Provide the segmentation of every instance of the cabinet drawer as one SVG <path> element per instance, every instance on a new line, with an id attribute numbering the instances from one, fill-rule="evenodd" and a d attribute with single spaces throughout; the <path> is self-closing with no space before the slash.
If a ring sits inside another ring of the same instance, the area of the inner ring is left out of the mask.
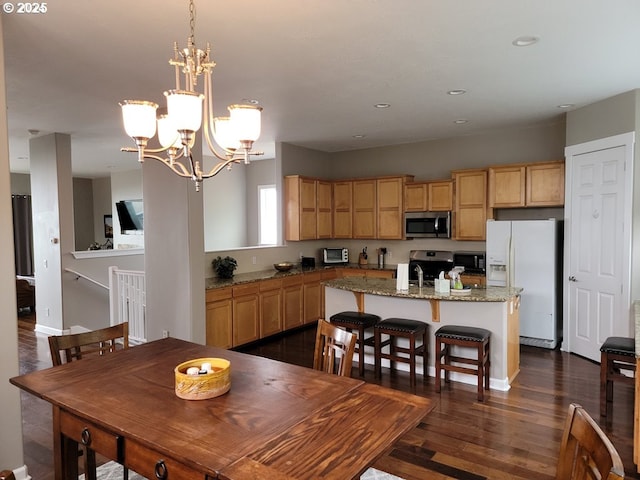
<path id="1" fill-rule="evenodd" d="M 173 480 L 196 479 L 206 479 L 207 477 L 205 473 L 189 467 L 175 460 L 146 447 L 135 441 L 131 440 L 127 440 L 125 444 L 125 466 L 135 471 L 146 478 L 150 479 Z"/>
<path id="2" fill-rule="evenodd" d="M 291 275 L 293 276 L 289 276 L 282 279 L 282 286 L 286 288 L 287 287 L 295 285 L 301 285 L 303 281 L 303 275 Z"/>
<path id="3" fill-rule="evenodd" d="M 273 279 L 271 280 L 264 280 L 260 282 L 260 291 L 268 291 L 280 289 L 282 286 L 282 280 L 280 279 Z"/>
<path id="4" fill-rule="evenodd" d="M 60 411 L 60 425 L 61 433 L 82 445 L 85 445 L 95 451 L 113 460 L 122 462 L 122 436 L 107 432 L 100 428 L 67 412 Z"/>
<path id="5" fill-rule="evenodd" d="M 257 294 L 260 288 L 259 282 L 254 282 L 243 285 L 235 286 L 233 288 L 233 298 L 246 295 L 250 295 Z"/>
<path id="6" fill-rule="evenodd" d="M 231 287 L 225 287 L 227 288 L 222 288 L 208 289 L 206 292 L 206 302 L 218 301 L 219 300 L 230 299 L 232 295 Z"/>
<path id="7" fill-rule="evenodd" d="M 322 276 L 322 272 L 313 272 L 311 273 L 306 273 L 303 275 L 304 281 L 304 283 L 315 283 L 320 282 Z"/>

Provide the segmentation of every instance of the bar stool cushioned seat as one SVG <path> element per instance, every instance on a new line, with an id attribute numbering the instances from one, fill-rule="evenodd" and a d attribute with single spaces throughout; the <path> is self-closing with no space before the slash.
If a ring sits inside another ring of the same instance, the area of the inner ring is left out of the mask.
<path id="1" fill-rule="evenodd" d="M 410 385 L 413 387 L 416 383 L 416 355 L 422 354 L 423 360 L 423 382 L 427 376 L 428 352 L 428 324 L 424 322 L 415 320 L 400 318 L 390 318 L 381 321 L 374 326 L 375 342 L 375 373 L 376 377 L 381 377 L 381 362 L 382 358 L 390 360 L 392 370 L 394 367 L 394 362 L 400 362 L 409 364 L 410 370 Z M 397 337 L 409 339 L 409 347 L 402 347 L 398 346 L 396 341 Z M 387 346 L 391 347 L 389 353 L 383 353 L 383 348 Z M 387 340 L 382 341 L 382 334 L 390 336 Z M 420 339 L 422 345 L 416 346 L 416 339 Z"/>
<path id="2" fill-rule="evenodd" d="M 344 328 L 350 332 L 357 331 L 358 335 L 355 352 L 358 353 L 358 361 L 359 375 L 364 376 L 364 349 L 365 345 L 374 346 L 374 336 L 365 337 L 365 330 L 372 327 L 380 321 L 381 317 L 377 315 L 362 312 L 352 311 L 344 311 L 330 316 L 330 322 L 335 325 Z"/>
<path id="3" fill-rule="evenodd" d="M 436 331 L 435 336 L 436 349 L 435 353 L 436 369 L 436 392 L 439 393 L 441 389 L 441 371 L 445 370 L 445 382 L 449 383 L 449 371 L 468 374 L 473 374 L 477 376 L 478 390 L 477 397 L 480 402 L 484 401 L 483 383 L 484 389 L 489 390 L 490 372 L 490 341 L 491 331 L 482 328 L 465 326 L 448 325 L 442 327 Z M 477 355 L 475 359 L 452 355 L 451 348 L 452 346 L 473 348 L 477 350 Z M 466 367 L 459 365 L 453 365 L 453 363 L 460 364 L 473 365 L 474 368 Z"/>
<path id="4" fill-rule="evenodd" d="M 635 372 L 635 339 L 628 337 L 608 337 L 600 348 L 601 354 L 600 387 L 600 415 L 605 418 L 612 412 L 613 398 L 613 385 L 614 381 L 618 381 L 630 384 L 634 384 L 634 377 L 621 373 L 621 369 Z"/>

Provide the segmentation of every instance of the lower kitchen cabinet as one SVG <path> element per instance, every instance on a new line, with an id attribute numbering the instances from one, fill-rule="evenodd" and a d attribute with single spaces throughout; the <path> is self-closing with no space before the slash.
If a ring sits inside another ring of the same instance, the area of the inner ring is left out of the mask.
<path id="1" fill-rule="evenodd" d="M 233 299 L 233 327 L 232 331 L 233 335 L 233 347 L 260 339 L 259 318 L 259 282 L 253 282 L 248 284 L 232 287 Z"/>
<path id="2" fill-rule="evenodd" d="M 232 320 L 233 316 L 232 299 L 232 291 L 231 287 L 207 290 L 206 295 L 206 344 L 212 346 L 227 349 L 233 347 L 232 330 Z"/>
<path id="3" fill-rule="evenodd" d="M 283 278 L 282 297 L 283 295 L 283 326 L 285 330 L 303 325 L 303 275 L 294 275 Z"/>
<path id="4" fill-rule="evenodd" d="M 322 296 L 321 291 L 323 287 L 321 285 L 321 272 L 303 273 L 303 322 L 305 324 L 314 322 L 321 318 L 321 314 L 322 310 L 321 305 Z"/>
<path id="5" fill-rule="evenodd" d="M 243 283 L 228 287 L 208 289 L 206 293 L 206 344 L 227 349 L 252 342 L 291 329 L 315 322 L 319 319 L 325 317 L 324 305 L 325 301 L 323 281 L 352 275 L 383 278 L 393 278 L 394 270 L 386 270 L 350 268 L 330 268 L 327 269 Z"/>
<path id="6" fill-rule="evenodd" d="M 263 338 L 283 331 L 282 298 L 282 280 L 278 279 L 276 280 L 268 280 L 260 281 L 260 337 Z"/>

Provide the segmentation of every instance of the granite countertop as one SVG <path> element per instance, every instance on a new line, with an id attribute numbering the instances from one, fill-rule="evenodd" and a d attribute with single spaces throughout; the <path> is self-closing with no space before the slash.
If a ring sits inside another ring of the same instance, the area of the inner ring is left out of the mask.
<path id="1" fill-rule="evenodd" d="M 396 265 L 387 265 L 380 269 L 376 264 L 364 265 L 354 264 L 337 264 L 334 266 L 328 266 L 322 265 L 310 268 L 302 268 L 299 264 L 287 272 L 280 272 L 273 269 L 237 274 L 230 279 L 221 279 L 217 277 L 205 278 L 205 288 L 208 289 L 222 288 L 264 280 L 275 279 L 306 273 L 320 272 L 333 268 L 344 268 L 374 270 L 396 271 Z"/>
<path id="2" fill-rule="evenodd" d="M 330 280 L 323 282 L 325 286 L 333 288 L 374 295 L 419 299 L 479 302 L 505 302 L 518 295 L 524 290 L 515 286 L 510 288 L 500 287 L 472 288 L 468 294 L 464 295 L 438 294 L 433 287 L 426 287 L 420 288 L 416 286 L 410 285 L 408 292 L 400 292 L 396 290 L 396 279 L 388 279 L 353 277 Z"/>

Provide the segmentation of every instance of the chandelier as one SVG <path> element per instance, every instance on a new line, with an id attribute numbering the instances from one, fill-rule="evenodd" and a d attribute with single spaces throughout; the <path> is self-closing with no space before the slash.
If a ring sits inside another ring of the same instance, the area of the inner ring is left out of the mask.
<path id="1" fill-rule="evenodd" d="M 224 117 L 213 117 L 213 98 L 212 71 L 216 64 L 210 57 L 210 46 L 207 42 L 205 51 L 196 47 L 194 38 L 195 22 L 195 2 L 189 0 L 190 30 L 186 48 L 180 50 L 174 42 L 174 58 L 168 61 L 175 69 L 176 88 L 164 92 L 167 108 L 159 108 L 155 102 L 139 100 L 126 100 L 121 103 L 125 132 L 135 141 L 136 147 L 123 147 L 121 151 L 138 153 L 138 161 L 142 163 L 146 159 L 155 159 L 166 165 L 176 174 L 193 180 L 198 192 L 203 179 L 213 177 L 225 168 L 230 169 L 234 163 L 249 163 L 250 155 L 262 155 L 262 152 L 251 151 L 253 144 L 260 136 L 262 108 L 254 103 L 228 105 L 229 115 Z M 193 158 L 192 151 L 196 138 L 196 133 L 202 126 L 204 116 L 204 138 L 210 151 L 219 160 L 209 172 L 204 172 L 200 161 Z M 157 132 L 159 148 L 146 148 L 149 141 Z M 198 79 L 201 75 L 203 79 L 203 93 L 197 91 Z M 184 86 L 180 83 L 183 74 Z"/>

